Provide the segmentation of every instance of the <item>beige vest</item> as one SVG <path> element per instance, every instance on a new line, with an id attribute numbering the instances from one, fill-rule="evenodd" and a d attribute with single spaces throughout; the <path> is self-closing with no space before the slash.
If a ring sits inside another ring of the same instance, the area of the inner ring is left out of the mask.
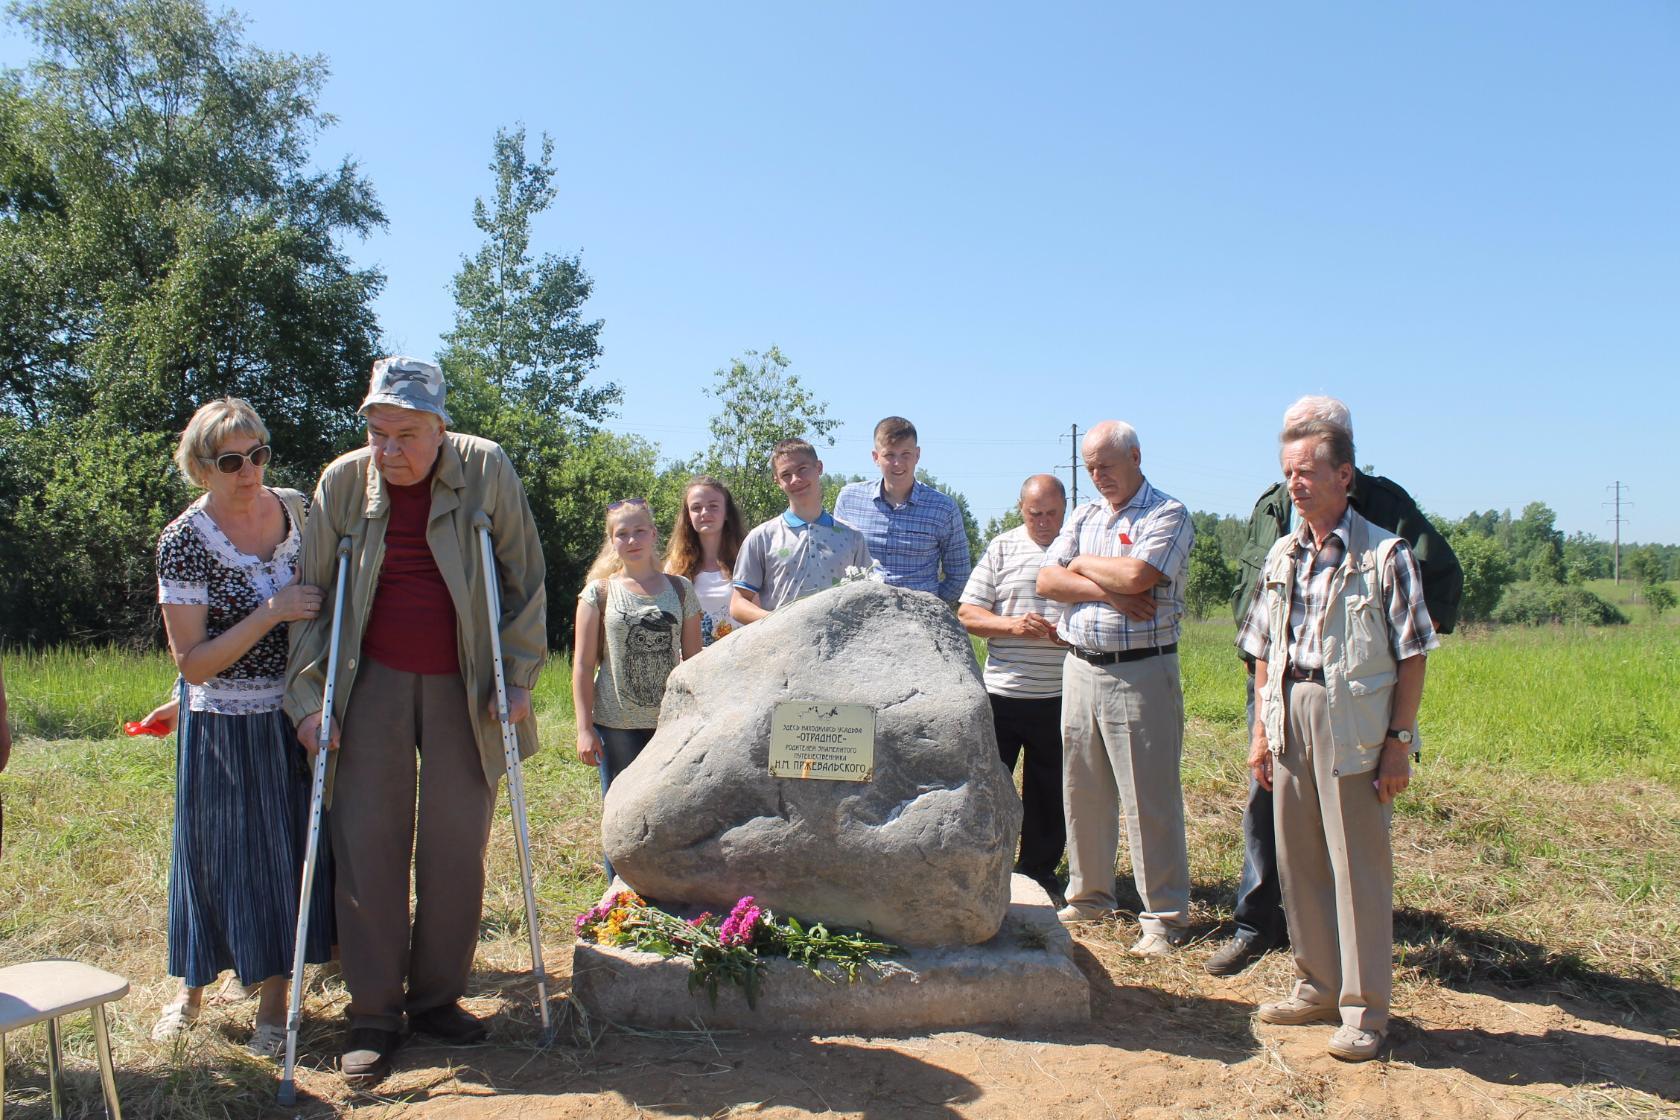
<path id="1" fill-rule="evenodd" d="M 1398 665 L 1392 653 L 1382 572 L 1400 539 L 1352 512 L 1347 553 L 1331 580 L 1330 604 L 1323 617 L 1324 676 L 1335 756 L 1334 775 L 1342 776 L 1375 770 L 1390 722 Z M 1267 682 L 1260 692 L 1261 716 L 1271 751 L 1281 755 L 1285 746 L 1285 677 L 1288 661 L 1288 628 L 1294 579 L 1296 534 L 1291 533 L 1273 543 L 1264 563 L 1260 586 L 1268 616 L 1270 647 Z"/>

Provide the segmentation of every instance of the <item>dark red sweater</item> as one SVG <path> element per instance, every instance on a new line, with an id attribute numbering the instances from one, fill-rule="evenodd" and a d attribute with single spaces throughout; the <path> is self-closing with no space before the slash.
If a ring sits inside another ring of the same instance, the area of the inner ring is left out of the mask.
<path id="1" fill-rule="evenodd" d="M 363 654 L 392 669 L 420 674 L 459 673 L 454 604 L 426 540 L 433 480 L 429 479 L 409 486 L 385 485 L 390 501 L 383 563 L 362 644 Z"/>

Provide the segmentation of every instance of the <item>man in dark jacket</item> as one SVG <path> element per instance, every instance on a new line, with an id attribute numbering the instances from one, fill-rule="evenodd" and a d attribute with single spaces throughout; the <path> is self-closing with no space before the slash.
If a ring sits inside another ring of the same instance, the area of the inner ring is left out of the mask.
<path id="1" fill-rule="evenodd" d="M 1288 944 L 1277 865 L 1271 792 L 1252 782 L 1243 820 L 1245 843 L 1244 863 L 1236 894 L 1234 935 L 1211 956 L 1205 966 L 1209 974 L 1236 975 L 1269 950 Z M 1407 540 L 1420 567 L 1426 604 L 1436 632 L 1451 633 L 1455 626 L 1463 584 L 1462 569 L 1449 543 L 1431 524 L 1408 493 L 1394 481 L 1355 470 L 1351 507 L 1376 525 Z M 1261 495 L 1252 512 L 1247 537 L 1239 558 L 1237 583 L 1233 590 L 1233 611 L 1239 625 L 1248 612 L 1266 555 L 1272 544 L 1291 529 L 1291 504 L 1283 482 L 1274 483 Z M 1315 419 L 1337 424 L 1352 433 L 1350 412 L 1342 401 L 1326 396 L 1306 396 L 1294 403 L 1285 413 L 1283 428 Z M 1253 664 L 1244 656 L 1247 680 L 1247 713 L 1251 728 L 1254 716 Z"/>

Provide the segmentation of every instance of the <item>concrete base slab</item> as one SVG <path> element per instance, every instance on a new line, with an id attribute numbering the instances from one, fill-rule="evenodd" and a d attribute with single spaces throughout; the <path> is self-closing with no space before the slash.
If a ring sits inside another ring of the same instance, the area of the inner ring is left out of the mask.
<path id="1" fill-rule="evenodd" d="M 740 989 L 721 986 L 715 1007 L 704 992 L 690 993 L 688 962 L 633 950 L 579 942 L 574 945 L 572 995 L 592 1017 L 618 1024 L 653 1029 L 709 1028 L 831 1034 L 895 1034 L 991 1025 L 1041 1027 L 1088 1024 L 1091 1016 L 1089 984 L 1071 958 L 1072 943 L 1043 888 L 1026 876 L 1013 875 L 1011 905 L 998 935 L 975 946 L 915 950 L 893 960 L 898 968 L 882 977 L 865 969 L 856 983 L 829 983 L 786 959 L 766 962 L 756 1008 L 749 1007 Z"/>

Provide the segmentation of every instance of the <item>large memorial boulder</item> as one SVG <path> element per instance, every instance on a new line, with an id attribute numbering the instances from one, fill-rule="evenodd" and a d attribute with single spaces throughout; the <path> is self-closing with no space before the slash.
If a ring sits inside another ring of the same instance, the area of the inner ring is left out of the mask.
<path id="1" fill-rule="evenodd" d="M 617 872 L 646 897 L 725 910 L 746 894 L 779 913 L 867 930 L 906 947 L 977 944 L 997 933 L 1010 902 L 1010 874 L 1021 818 L 1020 802 L 999 760 L 988 702 L 967 636 L 944 604 L 931 595 L 858 581 L 810 596 L 736 632 L 675 670 L 668 681 L 657 734 L 636 761 L 615 779 L 604 802 L 603 845 Z M 866 705 L 875 711 L 873 774 L 863 782 L 774 777 L 768 772 L 773 712 L 784 701 Z"/>

